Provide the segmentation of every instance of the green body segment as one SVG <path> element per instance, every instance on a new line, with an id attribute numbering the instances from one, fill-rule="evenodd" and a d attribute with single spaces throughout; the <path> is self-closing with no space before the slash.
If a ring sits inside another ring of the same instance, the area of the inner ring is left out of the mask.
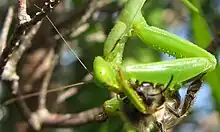
<path id="1" fill-rule="evenodd" d="M 127 37 L 125 36 L 123 36 L 123 34 L 127 28 L 126 24 L 120 21 L 117 21 L 114 27 L 111 31 L 108 38 L 107 39 L 104 46 L 104 49 L 108 49 L 109 50 L 104 50 L 104 57 L 106 61 L 111 62 L 111 63 L 116 65 L 120 65 L 122 61 L 122 57 L 124 49 L 125 42 L 127 41 Z M 111 36 L 115 36 L 116 37 L 111 37 Z M 119 39 L 122 38 L 124 39 Z"/>
<path id="2" fill-rule="evenodd" d="M 104 106 L 104 108 L 107 113 L 107 114 L 112 116 L 117 115 L 120 110 L 121 105 L 122 101 L 120 98 L 114 97 L 115 98 L 111 98 L 110 100 L 105 101 Z"/>
<path id="3" fill-rule="evenodd" d="M 187 80 L 200 74 L 209 72 L 215 69 L 217 63 L 215 57 L 206 51 L 194 44 L 190 42 L 168 32 L 158 28 L 147 25 L 140 12 L 136 18 L 134 24 L 134 32 L 143 40 L 146 45 L 151 47 L 157 50 L 168 54 L 177 57 L 178 59 L 170 61 L 166 61 L 154 63 L 146 64 L 142 64 L 130 66 L 125 66 L 125 70 L 129 78 L 141 81 L 145 81 L 164 84 L 168 82 L 170 76 L 174 74 L 174 79 L 172 84 L 179 83 Z"/>
<path id="4" fill-rule="evenodd" d="M 194 44 L 178 36 L 161 29 L 151 26 L 148 25 L 140 12 L 139 12 L 134 22 L 134 30 L 137 35 L 144 41 L 146 45 L 151 47 L 157 50 L 179 58 L 201 57 L 207 58 L 210 62 L 212 66 L 209 70 L 213 70 L 215 68 L 216 64 L 216 60 L 214 56 L 205 50 Z"/>
<path id="5" fill-rule="evenodd" d="M 140 11 L 146 0 L 130 0 L 126 3 L 125 7 L 122 11 L 115 25 L 112 29 L 107 39 L 104 44 L 104 57 L 112 56 L 111 55 L 112 51 L 116 44 L 119 39 L 123 37 L 123 35 L 127 34 L 127 30 L 128 32 L 131 28 L 131 27 L 133 20 L 138 12 Z M 123 50 L 119 51 L 117 51 L 123 53 Z M 122 56 L 121 57 L 122 59 Z"/>
<path id="6" fill-rule="evenodd" d="M 162 84 L 167 84 L 169 81 L 171 75 L 175 76 L 174 77 L 170 87 L 172 87 L 176 84 L 180 84 L 180 83 L 192 78 L 199 74 L 204 73 L 212 67 L 208 64 L 211 63 L 205 58 L 201 58 L 195 57 L 197 58 L 186 58 L 168 61 L 157 62 L 155 63 L 144 64 L 125 66 L 124 69 L 131 80 L 138 80 L 141 82 L 152 82 Z"/>
<path id="7" fill-rule="evenodd" d="M 147 114 L 147 108 L 144 103 L 142 99 L 138 94 L 131 86 L 129 82 L 127 80 L 129 79 L 126 79 L 123 71 L 120 67 L 119 70 L 119 80 L 121 83 L 120 82 L 121 86 L 121 87 L 124 93 L 130 100 L 135 107 L 136 108 L 141 112 Z"/>

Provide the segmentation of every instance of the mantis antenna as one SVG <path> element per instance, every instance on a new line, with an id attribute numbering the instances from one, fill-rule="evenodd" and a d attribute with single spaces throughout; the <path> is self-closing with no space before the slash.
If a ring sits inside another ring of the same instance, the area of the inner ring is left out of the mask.
<path id="1" fill-rule="evenodd" d="M 49 17 L 46 15 L 47 20 L 51 23 L 52 27 L 53 27 L 64 42 L 67 46 L 71 52 L 77 59 L 83 67 L 89 74 L 93 75 L 93 74 L 86 66 L 78 56 L 76 53 L 71 47 L 68 42 L 67 42 L 59 31 Z M 40 7 L 35 4 L 34 5 L 35 7 L 39 9 L 42 9 Z"/>

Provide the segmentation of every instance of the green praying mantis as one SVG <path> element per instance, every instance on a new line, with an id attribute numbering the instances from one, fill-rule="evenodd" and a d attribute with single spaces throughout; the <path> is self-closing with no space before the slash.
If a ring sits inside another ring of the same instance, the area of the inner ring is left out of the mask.
<path id="1" fill-rule="evenodd" d="M 96 57 L 93 64 L 95 80 L 103 87 L 108 87 L 109 90 L 120 94 L 125 94 L 122 96 L 128 98 L 132 105 L 141 113 L 145 115 L 153 114 L 157 115 L 156 111 L 161 111 L 157 108 L 163 109 L 164 115 L 168 113 L 167 110 L 174 115 L 168 115 L 170 119 L 159 119 L 168 124 L 175 118 L 173 117 L 181 117 L 185 115 L 190 107 L 197 91 L 198 91 L 202 83 L 201 78 L 203 75 L 215 69 L 217 63 L 215 57 L 203 49 L 194 44 L 168 32 L 152 26 L 149 26 L 146 22 L 139 9 L 143 6 L 145 0 L 134 0 L 136 1 L 129 0 L 112 30 L 107 39 L 104 46 L 104 57 Z M 125 66 L 121 66 L 123 50 L 126 40 L 130 35 L 137 35 L 147 46 L 176 57 L 176 60 L 166 61 L 144 64 L 138 64 Z M 177 95 L 174 98 L 174 93 L 185 83 L 190 81 L 195 80 L 189 87 L 183 104 L 177 113 L 174 108 L 180 105 L 173 102 L 179 102 Z M 121 104 L 117 99 L 113 99 L 104 103 L 104 106 L 107 113 L 115 112 L 120 108 Z M 162 123 L 158 122 L 160 130 L 164 131 L 173 125 L 166 126 Z M 173 106 L 166 105 L 165 108 L 160 108 L 164 102 L 162 100 L 172 101 Z M 166 95 L 161 95 L 167 88 L 170 94 Z M 154 106 L 152 105 L 158 100 L 163 103 Z M 154 91 L 153 89 L 159 89 L 159 92 L 152 94 L 148 94 Z M 149 82 L 146 85 L 145 87 L 143 82 Z M 164 90 L 160 88 L 165 86 Z M 137 81 L 143 84 L 136 83 Z M 160 99 L 156 96 L 161 96 Z"/>
<path id="2" fill-rule="evenodd" d="M 156 125 L 157 130 L 164 131 L 170 128 L 178 122 L 178 118 L 182 117 L 186 114 L 190 107 L 197 91 L 198 91 L 202 83 L 202 78 L 205 74 L 214 70 L 217 64 L 216 58 L 214 56 L 198 46 L 188 41 L 161 29 L 148 25 L 142 15 L 141 10 L 146 0 L 128 0 L 116 23 L 104 44 L 104 55 L 96 57 L 93 63 L 94 79 L 98 86 L 108 88 L 110 92 L 115 92 L 118 96 L 104 102 L 105 113 L 100 114 L 100 118 L 106 118 L 111 115 L 120 113 L 124 114 L 124 117 L 137 127 L 139 131 L 153 131 Z M 143 64 L 127 65 L 123 66 L 122 63 L 124 48 L 128 38 L 135 35 L 137 35 L 147 46 L 157 50 L 157 51 L 169 54 L 177 58 L 174 60 Z M 184 84 L 189 82 L 193 81 L 190 85 L 187 91 L 184 102 L 180 106 L 180 99 L 178 91 Z M 133 120 L 130 118 L 136 118 Z"/>
<path id="3" fill-rule="evenodd" d="M 118 96 L 106 101 L 104 105 L 105 112 L 100 115 L 101 120 L 105 119 L 113 114 L 118 114 L 119 112 L 123 114 L 125 118 L 137 127 L 139 131 L 153 131 L 155 128 L 159 131 L 165 131 L 173 126 L 177 123 L 179 118 L 184 117 L 189 109 L 195 97 L 196 92 L 198 91 L 202 83 L 201 78 L 207 73 L 215 69 L 217 62 L 214 56 L 203 49 L 192 43 L 168 32 L 158 28 L 148 25 L 141 13 L 141 9 L 146 0 L 128 0 L 116 23 L 104 44 L 104 53 L 103 57 L 100 56 L 96 57 L 93 63 L 94 79 L 96 83 L 99 87 L 104 87 L 109 89 L 109 91 L 117 93 Z M 176 57 L 177 59 L 168 61 L 164 61 L 153 63 L 122 66 L 123 52 L 127 39 L 135 34 L 149 47 Z M 187 91 L 184 102 L 180 106 L 180 99 L 178 91 L 181 86 L 190 81 L 193 81 Z"/>

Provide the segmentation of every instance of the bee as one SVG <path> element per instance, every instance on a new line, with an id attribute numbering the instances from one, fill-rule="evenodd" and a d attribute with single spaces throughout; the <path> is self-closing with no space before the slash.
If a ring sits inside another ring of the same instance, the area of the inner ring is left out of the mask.
<path id="1" fill-rule="evenodd" d="M 181 97 L 178 90 L 171 90 L 169 87 L 173 79 L 173 75 L 165 88 L 165 86 L 161 84 L 155 84 L 148 82 L 144 82 L 140 83 L 137 81 L 131 86 L 143 100 L 144 103 L 148 109 L 147 114 L 141 112 L 137 109 L 135 107 L 126 95 L 123 94 L 119 95 L 118 102 L 114 102 L 116 98 L 113 99 L 114 104 L 120 104 L 112 110 L 116 112 L 119 111 L 127 118 L 126 120 L 130 122 L 139 132 L 165 132 L 172 128 L 180 122 L 183 118 L 187 116 L 189 112 L 197 93 L 199 90 L 203 82 L 201 79 L 203 75 L 198 77 L 191 79 L 185 82 L 193 80 L 187 89 L 184 100 L 181 102 Z M 108 119 L 109 114 L 105 111 L 97 116 L 98 121 L 104 121 Z"/>
<path id="2" fill-rule="evenodd" d="M 199 90 L 202 84 L 202 82 L 201 78 L 195 80 L 191 83 L 187 89 L 187 92 L 183 101 L 181 103 L 181 97 L 178 90 L 176 91 L 170 91 L 169 86 L 172 81 L 173 77 L 172 76 L 167 86 L 164 89 L 164 86 L 160 84 L 155 85 L 155 87 L 152 83 L 146 82 L 142 82 L 141 84 L 135 83 L 137 84 L 133 87 L 142 98 L 145 104 L 149 110 L 149 114 L 145 114 L 140 112 L 133 106 L 132 105 L 128 98 L 124 99 L 122 104 L 122 108 L 121 109 L 127 117 L 130 122 L 141 132 L 156 132 L 154 131 L 162 132 L 166 132 L 167 130 L 172 128 L 180 122 L 189 112 L 195 98 L 196 94 Z"/>

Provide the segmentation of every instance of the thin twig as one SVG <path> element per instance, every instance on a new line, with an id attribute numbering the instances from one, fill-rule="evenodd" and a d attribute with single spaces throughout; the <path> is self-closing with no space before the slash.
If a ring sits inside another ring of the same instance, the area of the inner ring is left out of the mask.
<path id="1" fill-rule="evenodd" d="M 73 87 L 69 89 L 64 91 L 60 91 L 60 94 L 59 92 L 56 100 L 56 101 L 53 105 L 52 109 L 50 110 L 53 112 L 57 112 L 61 109 L 59 108 L 62 108 L 62 103 L 68 99 L 69 98 L 75 95 L 79 92 L 79 88 L 81 87 Z M 87 75 L 85 75 L 82 81 L 85 82 L 92 82 L 92 80 L 93 76 L 91 74 L 87 73 Z"/>
<path id="2" fill-rule="evenodd" d="M 19 88 L 19 84 L 18 80 L 14 80 L 12 83 L 12 89 L 17 91 L 15 97 L 19 99 L 18 100 L 16 104 L 17 104 L 17 106 L 19 109 L 21 113 L 25 118 L 26 120 L 27 118 L 27 122 L 31 116 L 31 112 L 29 108 L 28 109 L 27 105 L 23 99 L 22 94 L 21 96 L 21 92 Z"/>
<path id="3" fill-rule="evenodd" d="M 215 35 L 214 33 L 214 37 L 210 44 L 207 48 L 207 52 L 208 51 L 213 54 L 218 54 L 216 53 L 220 46 L 220 33 L 216 33 Z"/>
<path id="4" fill-rule="evenodd" d="M 70 97 L 71 97 L 76 94 L 78 93 L 78 89 L 75 87 L 69 89 L 65 91 L 64 90 L 61 94 L 60 92 L 60 95 L 57 96 L 56 102 L 55 106 L 59 106 L 59 105 Z"/>
<path id="5" fill-rule="evenodd" d="M 66 34 L 68 34 L 73 32 L 74 31 L 79 27 L 80 27 L 80 25 L 84 23 L 90 18 L 97 7 L 98 3 L 98 0 L 91 0 L 90 4 L 89 4 L 87 9 L 85 13 L 81 18 L 70 31 L 70 32 Z"/>
<path id="6" fill-rule="evenodd" d="M 57 28 L 61 30 L 61 34 L 64 36 L 68 36 L 70 35 L 75 37 L 76 31 L 78 32 L 80 27 L 88 21 L 92 16 L 95 11 L 102 8 L 103 7 L 111 3 L 113 1 L 111 0 L 104 0 L 106 1 L 100 0 L 90 0 L 89 3 L 85 4 L 85 6 L 78 12 L 68 17 L 70 18 L 64 21 L 58 25 L 57 24 Z M 55 39 L 59 40 L 61 36 L 57 35 L 56 34 Z"/>
<path id="7" fill-rule="evenodd" d="M 100 114 L 104 113 L 104 109 L 102 107 L 98 108 L 93 108 L 86 111 L 81 112 L 76 114 L 66 114 L 48 113 L 50 112 L 46 109 L 39 109 L 35 112 L 28 116 L 30 117 L 29 120 L 28 119 L 30 125 L 37 131 L 41 129 L 42 125 L 47 125 L 55 127 L 67 127 L 72 126 L 70 127 L 77 126 L 87 124 L 92 122 L 96 122 L 105 121 L 101 119 L 106 119 L 104 118 L 99 118 Z"/>
<path id="8" fill-rule="evenodd" d="M 44 119 L 44 124 L 47 125 L 55 127 L 60 127 L 77 126 L 87 124 L 93 122 L 99 122 L 100 120 L 99 121 L 97 117 L 101 112 L 102 114 L 104 110 L 101 106 L 101 108 L 93 108 L 86 111 L 81 112 L 76 114 L 50 114 L 50 117 L 49 115 L 45 121 Z"/>
<path id="9" fill-rule="evenodd" d="M 51 65 L 49 70 L 43 80 L 43 81 L 39 97 L 39 109 L 43 109 L 46 108 L 46 101 L 47 89 L 49 85 L 50 80 L 54 69 L 57 62 L 58 58 L 59 57 L 55 56 L 51 64 L 49 65 Z"/>
<path id="10" fill-rule="evenodd" d="M 14 13 L 14 9 L 11 5 L 11 7 L 9 7 L 7 15 L 4 23 L 1 35 L 0 42 L 0 56 L 2 53 L 4 48 L 5 48 L 7 40 L 7 38 L 11 24 L 13 19 Z"/>

